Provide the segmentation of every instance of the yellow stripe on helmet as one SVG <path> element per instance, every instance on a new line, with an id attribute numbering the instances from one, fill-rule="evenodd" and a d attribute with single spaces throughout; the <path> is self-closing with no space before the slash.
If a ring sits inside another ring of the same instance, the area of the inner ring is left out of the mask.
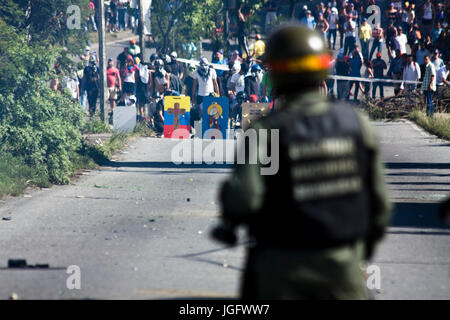
<path id="1" fill-rule="evenodd" d="M 279 61 L 273 61 L 269 62 L 270 69 L 274 72 L 296 73 L 307 72 L 316 72 L 320 71 L 327 70 L 331 61 L 330 55 L 326 54 L 320 55 L 310 55 L 302 57 L 289 60 Z"/>

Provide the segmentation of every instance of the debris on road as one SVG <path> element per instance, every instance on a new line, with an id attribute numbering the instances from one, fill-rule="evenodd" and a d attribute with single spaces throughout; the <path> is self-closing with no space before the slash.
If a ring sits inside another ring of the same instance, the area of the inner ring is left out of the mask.
<path id="1" fill-rule="evenodd" d="M 49 264 L 44 264 L 28 265 L 26 260 L 24 259 L 9 259 L 8 262 L 8 268 L 13 269 L 31 268 L 40 269 L 47 269 L 49 268 Z"/>
<path id="2" fill-rule="evenodd" d="M 2 220 L 5 221 L 9 221 L 13 218 L 9 217 L 3 217 Z"/>
<path id="3" fill-rule="evenodd" d="M 19 300 L 19 295 L 16 293 L 12 293 L 9 298 L 9 300 Z"/>
<path id="4" fill-rule="evenodd" d="M 407 118 L 410 112 L 416 109 L 420 109 L 424 110 L 426 107 L 423 95 L 420 90 L 415 90 L 415 91 L 395 96 L 382 99 L 373 99 L 369 98 L 361 100 L 361 105 L 374 119 L 384 119 Z M 445 88 L 440 90 L 433 95 L 433 101 L 435 104 L 435 112 L 443 112 L 448 113 L 450 104 L 450 88 Z"/>

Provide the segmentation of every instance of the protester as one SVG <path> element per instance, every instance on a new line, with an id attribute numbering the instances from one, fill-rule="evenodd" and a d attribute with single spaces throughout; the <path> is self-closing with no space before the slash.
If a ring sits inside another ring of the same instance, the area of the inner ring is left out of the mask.
<path id="1" fill-rule="evenodd" d="M 133 57 L 129 54 L 126 60 L 126 65 L 123 66 L 121 70 L 121 76 L 123 80 L 123 91 L 122 96 L 120 100 L 122 103 L 125 102 L 126 97 L 130 97 L 135 95 L 136 93 L 136 80 L 138 68 L 134 62 Z"/>
<path id="2" fill-rule="evenodd" d="M 325 39 L 327 38 L 327 34 L 329 27 L 328 21 L 324 18 L 324 16 L 322 12 L 321 11 L 318 15 L 317 23 L 315 29 L 318 32 L 322 35 L 323 39 Z"/>
<path id="3" fill-rule="evenodd" d="M 178 55 L 176 51 L 174 51 L 170 54 L 171 62 L 167 65 L 169 65 L 172 71 L 172 75 L 173 74 L 181 81 L 183 78 L 183 71 L 182 67 L 177 61 Z"/>
<path id="4" fill-rule="evenodd" d="M 117 56 L 116 61 L 116 66 L 119 70 L 123 70 L 122 69 L 126 63 L 127 59 L 127 58 L 130 54 L 129 51 L 129 47 L 124 47 L 123 52 L 122 52 Z"/>
<path id="5" fill-rule="evenodd" d="M 348 57 L 343 54 L 343 49 L 341 49 L 337 57 L 335 69 L 335 72 L 337 76 L 349 76 L 350 69 L 350 65 Z M 347 80 L 337 80 L 337 87 L 338 99 L 341 100 L 348 100 L 349 94 L 349 81 Z"/>
<path id="6" fill-rule="evenodd" d="M 305 17 L 301 19 L 301 23 L 305 25 L 310 29 L 312 29 L 312 30 L 316 28 L 316 22 L 313 16 L 312 15 L 310 10 L 308 10 L 306 11 L 306 15 Z"/>
<path id="7" fill-rule="evenodd" d="M 376 55 L 376 59 L 372 60 L 372 65 L 374 73 L 374 78 L 377 79 L 383 79 L 384 77 L 384 72 L 387 68 L 387 66 L 386 62 L 382 59 L 382 55 L 379 51 Z M 376 95 L 376 90 L 378 86 L 379 88 L 379 94 L 380 98 L 384 98 L 384 93 L 383 82 L 379 81 L 381 82 L 374 82 L 372 87 L 372 98 L 375 99 Z"/>
<path id="8" fill-rule="evenodd" d="M 361 46 L 361 50 L 363 58 L 366 60 L 369 58 L 369 47 L 370 41 L 372 34 L 372 30 L 371 26 L 367 23 L 367 18 L 363 18 L 363 20 L 362 24 L 359 28 L 359 38 Z"/>
<path id="9" fill-rule="evenodd" d="M 114 66 L 114 62 L 112 58 L 111 58 L 109 59 L 108 60 L 108 65 L 106 75 L 107 73 L 107 82 L 108 98 L 110 105 L 110 111 L 109 113 L 110 117 L 111 117 L 115 107 L 116 107 L 116 101 L 118 98 L 118 93 L 122 90 L 122 86 L 120 74 L 119 70 L 115 67 Z"/>
<path id="10" fill-rule="evenodd" d="M 217 77 L 218 77 L 217 81 L 219 86 L 220 96 L 225 96 L 226 94 L 226 71 L 224 70 L 216 70 Z M 217 51 L 212 61 L 213 64 L 217 64 L 221 66 L 225 66 L 228 64 L 228 60 L 223 56 L 223 50 L 221 49 Z"/>
<path id="11" fill-rule="evenodd" d="M 170 87 L 170 76 L 166 71 L 164 68 L 164 63 L 161 59 L 157 58 L 155 62 L 155 70 L 153 74 L 152 73 L 151 90 L 150 92 L 152 97 L 157 98 L 158 98 L 163 95 L 166 89 Z"/>
<path id="12" fill-rule="evenodd" d="M 245 90 L 245 75 L 247 74 L 248 70 L 248 65 L 247 63 L 243 63 L 239 66 L 240 67 L 236 66 L 235 70 L 240 69 L 235 73 L 233 74 L 230 81 L 231 85 L 231 89 L 233 96 L 234 96 L 238 95 L 236 94 Z"/>
<path id="13" fill-rule="evenodd" d="M 358 46 L 355 46 L 355 47 L 351 53 L 350 58 L 350 71 L 349 76 L 352 77 L 361 77 L 361 69 L 364 60 Z M 351 80 L 349 86 L 350 93 L 353 86 L 354 85 L 355 86 L 354 95 L 353 93 L 355 103 L 357 100 L 360 87 L 360 83 L 359 81 Z M 346 99 L 349 100 L 349 97 Z"/>
<path id="14" fill-rule="evenodd" d="M 421 76 L 420 66 L 414 60 L 413 56 L 409 54 L 406 66 L 403 69 L 403 81 L 414 81 L 418 82 L 420 80 Z M 412 98 L 413 92 L 417 88 L 417 84 L 413 83 L 402 83 L 401 88 L 405 92 L 406 102 L 407 105 L 412 105 L 414 101 Z"/>
<path id="15" fill-rule="evenodd" d="M 353 20 L 353 19 L 352 15 L 349 15 L 347 19 L 348 19 L 346 23 L 344 25 L 345 34 L 344 51 L 344 56 L 353 51 L 356 41 L 356 24 Z"/>
<path id="16" fill-rule="evenodd" d="M 402 27 L 405 32 L 408 36 L 415 18 L 415 12 L 412 7 L 408 2 L 405 2 L 403 10 L 401 15 Z"/>
<path id="17" fill-rule="evenodd" d="M 421 68 L 421 74 L 424 75 L 425 67 L 425 56 L 429 56 L 431 55 L 430 51 L 426 48 L 424 43 L 422 43 L 420 44 L 420 48 L 416 53 L 416 60 L 419 65 Z"/>
<path id="18" fill-rule="evenodd" d="M 382 29 L 378 23 L 374 28 L 372 32 L 373 41 L 371 50 L 369 55 L 369 59 L 372 60 L 373 53 L 377 50 L 377 52 L 382 53 L 383 43 L 384 34 Z"/>
<path id="19" fill-rule="evenodd" d="M 400 50 L 401 55 L 406 54 L 406 50 L 407 38 L 405 34 L 403 34 L 403 29 L 400 27 L 397 28 L 398 32 L 398 33 L 394 40 L 396 45 L 396 49 Z"/>
<path id="20" fill-rule="evenodd" d="M 440 53 L 438 49 L 435 49 L 433 55 L 431 59 L 431 61 L 433 64 L 435 68 L 435 70 L 439 70 L 440 69 L 444 66 L 444 62 L 443 61 L 440 57 Z"/>
<path id="21" fill-rule="evenodd" d="M 391 77 L 394 80 L 401 80 L 402 78 L 402 72 L 403 62 L 400 50 L 396 48 L 395 52 L 395 56 L 393 60 L 391 62 L 387 75 Z M 398 84 L 396 82 L 394 91 L 395 95 L 399 95 L 401 91 L 399 82 Z"/>
<path id="22" fill-rule="evenodd" d="M 246 94 L 248 97 L 255 96 L 257 101 L 255 102 L 259 102 L 260 94 L 260 86 L 259 75 L 262 70 L 260 66 L 255 64 L 251 68 L 251 72 L 245 76 L 244 81 L 245 85 L 245 89 L 244 90 Z"/>
<path id="23" fill-rule="evenodd" d="M 277 18 L 277 14 L 278 8 L 277 1 L 273 0 L 269 0 L 264 6 L 265 12 L 266 10 L 265 27 L 265 33 L 270 32 L 271 29 L 275 22 Z"/>
<path id="24" fill-rule="evenodd" d="M 372 79 L 374 78 L 373 67 L 371 61 L 367 60 L 365 60 L 364 63 L 365 68 L 364 77 L 366 79 Z M 370 96 L 371 82 L 367 81 L 365 82 L 364 83 L 364 95 L 366 99 Z"/>
<path id="25" fill-rule="evenodd" d="M 337 7 L 332 7 L 334 8 L 331 8 L 330 14 L 327 19 L 328 19 L 329 28 L 327 36 L 328 42 L 328 46 L 334 50 L 335 50 L 336 39 L 339 19 Z M 333 43 L 331 46 L 331 39 L 333 36 Z"/>
<path id="26" fill-rule="evenodd" d="M 427 105 L 426 113 L 429 117 L 433 116 L 434 112 L 434 106 L 432 98 L 433 94 L 436 90 L 436 73 L 435 68 L 431 61 L 430 57 L 427 55 L 424 60 L 425 60 L 425 71 L 423 79 L 422 88 L 426 101 Z"/>
<path id="27" fill-rule="evenodd" d="M 439 69 L 436 73 L 437 73 L 436 78 L 436 85 L 439 87 L 443 87 L 447 85 L 449 85 L 449 81 L 447 79 L 449 74 L 450 68 L 450 60 L 446 65 Z"/>
<path id="28" fill-rule="evenodd" d="M 271 81 L 269 72 L 266 69 L 266 72 L 264 72 L 261 82 L 262 90 L 262 101 L 265 102 L 271 102 L 272 100 L 273 95 L 272 92 L 273 86 Z M 268 67 L 264 66 L 262 67 L 266 68 Z"/>
<path id="29" fill-rule="evenodd" d="M 248 37 L 248 32 L 246 20 L 244 13 L 244 8 L 242 2 L 237 8 L 237 18 L 238 34 L 238 38 L 239 46 L 242 51 L 243 54 L 245 54 L 245 58 L 249 58 L 249 49 L 247 35 Z"/>
<path id="30" fill-rule="evenodd" d="M 254 44 L 254 52 L 253 56 L 255 59 L 259 59 L 264 55 L 266 46 L 264 41 L 262 40 L 260 35 L 258 33 L 255 37 L 256 42 Z"/>
<path id="31" fill-rule="evenodd" d="M 136 44 L 136 40 L 132 39 L 129 42 L 129 50 L 128 48 L 129 54 L 131 54 L 133 58 L 136 58 L 139 54 L 140 56 L 141 51 L 140 47 Z"/>
<path id="32" fill-rule="evenodd" d="M 345 30 L 344 26 L 347 21 L 347 15 L 345 7 L 342 7 L 339 12 L 338 21 L 338 29 L 340 37 L 340 49 L 343 49 L 344 47 L 344 40 L 346 31 Z"/>
<path id="33" fill-rule="evenodd" d="M 215 94 L 219 96 L 219 89 L 217 81 L 217 75 L 214 69 L 209 66 L 209 62 L 206 58 L 202 58 L 199 65 L 198 69 L 194 73 L 193 95 L 196 99 L 196 103 L 198 106 L 202 104 L 204 97 L 210 96 Z M 196 88 L 198 84 L 198 89 Z"/>
<path id="34" fill-rule="evenodd" d="M 431 2 L 431 0 L 426 0 L 421 9 L 421 16 L 420 16 L 422 24 L 423 32 L 424 37 L 425 37 L 431 34 L 431 32 L 433 25 L 433 21 L 436 15 L 434 6 Z"/>
<path id="35" fill-rule="evenodd" d="M 99 70 L 96 64 L 96 58 L 93 54 L 89 59 L 89 64 L 84 70 L 84 74 L 82 82 L 83 82 L 82 87 L 86 87 L 89 109 L 89 113 L 91 117 L 95 115 L 96 109 L 97 100 L 99 92 L 100 82 L 100 77 Z"/>
<path id="36" fill-rule="evenodd" d="M 142 64 L 140 58 L 136 56 L 136 65 L 138 69 L 138 73 L 136 77 L 136 92 L 137 104 L 139 112 L 139 120 L 146 120 L 144 109 L 144 106 L 150 102 L 150 71 L 146 65 Z"/>

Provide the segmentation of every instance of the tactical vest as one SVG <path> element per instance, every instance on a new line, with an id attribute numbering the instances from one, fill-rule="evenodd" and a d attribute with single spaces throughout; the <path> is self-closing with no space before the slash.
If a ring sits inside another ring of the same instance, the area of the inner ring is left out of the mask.
<path id="1" fill-rule="evenodd" d="M 262 121 L 266 128 L 279 128 L 280 145 L 279 170 L 276 175 L 264 176 L 267 194 L 262 211 L 250 226 L 250 232 L 261 245 L 300 248 L 325 248 L 347 244 L 365 236 L 368 228 L 370 209 L 368 186 L 369 182 L 369 151 L 364 146 L 360 121 L 356 112 L 350 106 L 339 104 L 331 107 L 330 111 L 321 115 L 307 117 L 294 110 L 283 110 L 269 116 Z"/>

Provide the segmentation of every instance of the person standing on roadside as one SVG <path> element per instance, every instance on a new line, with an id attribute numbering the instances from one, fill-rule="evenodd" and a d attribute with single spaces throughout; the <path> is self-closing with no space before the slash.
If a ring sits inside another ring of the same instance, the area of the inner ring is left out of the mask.
<path id="1" fill-rule="evenodd" d="M 116 101 L 118 98 L 118 93 L 122 90 L 122 86 L 120 74 L 119 70 L 114 66 L 114 62 L 112 58 L 108 58 L 107 77 L 107 82 L 108 98 L 110 105 L 110 110 L 109 115 L 111 119 L 115 106 L 116 108 Z"/>
<path id="2" fill-rule="evenodd" d="M 423 79 L 422 88 L 425 98 L 427 104 L 427 108 L 426 113 L 428 117 L 432 117 L 434 113 L 433 94 L 436 90 L 436 73 L 435 68 L 431 61 L 430 57 L 428 55 L 424 57 L 425 65 L 425 71 Z"/>

